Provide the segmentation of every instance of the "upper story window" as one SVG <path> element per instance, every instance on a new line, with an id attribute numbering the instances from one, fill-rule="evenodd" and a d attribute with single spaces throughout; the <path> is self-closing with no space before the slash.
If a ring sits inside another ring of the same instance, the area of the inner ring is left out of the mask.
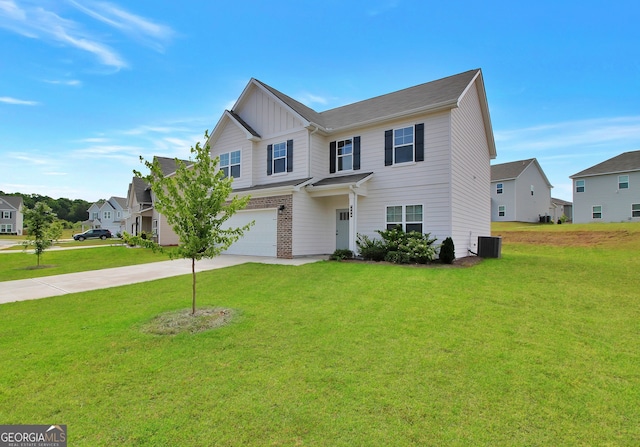
<path id="1" fill-rule="evenodd" d="M 618 177 L 618 189 L 628 189 L 629 187 L 629 176 L 627 175 L 621 175 L 619 176 Z"/>
<path id="2" fill-rule="evenodd" d="M 534 185 L 531 185 L 530 189 L 531 193 L 531 196 L 535 195 L 534 194 Z"/>
<path id="3" fill-rule="evenodd" d="M 423 227 L 423 209 L 422 205 L 402 205 L 398 206 L 388 206 L 386 209 L 386 229 L 392 229 L 399 225 L 405 232 L 417 231 L 416 232 L 422 233 Z"/>
<path id="4" fill-rule="evenodd" d="M 418 124 L 414 126 L 395 129 L 385 131 L 385 166 L 387 166 L 404 163 L 424 161 L 424 124 Z"/>
<path id="5" fill-rule="evenodd" d="M 496 193 L 498 194 L 502 194 L 503 192 L 503 183 L 497 183 L 496 186 Z"/>
<path id="6" fill-rule="evenodd" d="M 99 215 L 99 213 L 97 212 L 93 212 L 92 215 L 92 220 L 97 220 Z"/>
<path id="7" fill-rule="evenodd" d="M 240 177 L 241 155 L 241 151 L 237 150 L 229 153 L 224 153 L 220 155 L 220 168 L 224 173 L 225 177 L 229 177 L 236 178 Z"/>
<path id="8" fill-rule="evenodd" d="M 585 191 L 585 180 L 576 180 L 575 183 L 575 189 L 576 193 L 581 193 Z"/>
<path id="9" fill-rule="evenodd" d="M 104 211 L 103 215 L 104 217 L 104 219 L 111 219 L 111 211 Z"/>
<path id="10" fill-rule="evenodd" d="M 293 140 L 286 140 L 288 141 L 267 145 L 267 174 L 269 175 L 288 172 L 293 172 Z"/>
<path id="11" fill-rule="evenodd" d="M 337 141 L 331 141 L 329 147 L 330 148 L 329 155 L 330 156 L 329 163 L 330 173 L 360 169 L 360 136 Z"/>
<path id="12" fill-rule="evenodd" d="M 0 217 L 3 219 L 10 219 L 11 217 L 11 212 L 9 211 L 3 211 L 0 213 Z"/>

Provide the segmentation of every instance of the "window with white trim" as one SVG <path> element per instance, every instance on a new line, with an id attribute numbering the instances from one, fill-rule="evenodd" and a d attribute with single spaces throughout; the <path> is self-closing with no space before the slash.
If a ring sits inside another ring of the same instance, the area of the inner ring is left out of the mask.
<path id="1" fill-rule="evenodd" d="M 99 216 L 99 213 L 97 212 L 93 212 L 92 215 L 92 220 L 98 220 Z"/>
<path id="2" fill-rule="evenodd" d="M 585 180 L 576 180 L 575 183 L 575 191 L 576 193 L 580 193 L 585 192 Z"/>
<path id="3" fill-rule="evenodd" d="M 220 168 L 224 173 L 225 177 L 240 178 L 241 154 L 241 150 L 220 154 Z"/>
<path id="4" fill-rule="evenodd" d="M 337 149 L 336 154 L 337 162 L 337 171 L 347 171 L 353 169 L 353 139 L 345 139 L 347 140 L 337 141 Z"/>
<path id="5" fill-rule="evenodd" d="M 629 187 L 629 176 L 627 175 L 621 175 L 619 176 L 618 177 L 618 189 L 628 189 Z"/>
<path id="6" fill-rule="evenodd" d="M 287 172 L 287 147 L 286 142 L 279 143 L 273 144 L 273 174 Z"/>
<path id="7" fill-rule="evenodd" d="M 399 226 L 406 232 L 415 231 L 421 233 L 423 232 L 423 205 L 401 205 L 399 206 L 388 206 L 386 209 L 386 229 L 392 229 Z"/>
<path id="8" fill-rule="evenodd" d="M 414 148 L 414 126 L 398 129 L 394 129 L 393 152 L 394 160 L 394 164 L 408 162 L 413 162 Z"/>
<path id="9" fill-rule="evenodd" d="M 534 185 L 531 185 L 530 189 L 531 193 L 531 196 L 535 195 L 534 194 Z"/>
<path id="10" fill-rule="evenodd" d="M 2 219 L 10 219 L 11 217 L 11 212 L 9 211 L 2 211 L 1 216 Z"/>
<path id="11" fill-rule="evenodd" d="M 592 218 L 595 219 L 601 219 L 602 217 L 602 206 L 598 205 L 599 206 L 592 206 Z"/>
<path id="12" fill-rule="evenodd" d="M 503 183 L 497 183 L 496 186 L 496 193 L 498 194 L 502 194 L 503 192 Z"/>
<path id="13" fill-rule="evenodd" d="M 158 221 L 157 219 L 153 219 L 152 222 L 152 234 L 153 236 L 157 236 L 158 234 Z"/>
<path id="14" fill-rule="evenodd" d="M 103 215 L 105 220 L 110 220 L 112 215 L 111 212 L 112 211 L 104 211 Z"/>
<path id="15" fill-rule="evenodd" d="M 640 204 L 632 204 L 632 217 L 640 217 Z"/>
<path id="16" fill-rule="evenodd" d="M 12 224 L 0 224 L 0 233 L 13 233 L 13 229 Z"/>
<path id="17" fill-rule="evenodd" d="M 501 217 L 505 217 L 506 213 L 506 206 L 504 205 L 500 205 L 498 208 L 498 216 Z"/>

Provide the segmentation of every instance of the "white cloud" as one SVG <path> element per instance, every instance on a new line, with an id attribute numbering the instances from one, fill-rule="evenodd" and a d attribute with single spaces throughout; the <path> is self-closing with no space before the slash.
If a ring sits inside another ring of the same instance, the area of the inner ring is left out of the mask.
<path id="1" fill-rule="evenodd" d="M 372 3 L 366 13 L 370 16 L 377 16 L 397 7 L 400 1 L 397 0 L 380 0 Z"/>
<path id="2" fill-rule="evenodd" d="M 0 102 L 8 104 L 19 105 L 27 105 L 31 106 L 38 105 L 39 103 L 35 101 L 23 100 L 15 98 L 9 97 L 0 97 Z"/>
<path id="3" fill-rule="evenodd" d="M 78 86 L 82 85 L 82 82 L 78 80 L 45 80 L 42 82 L 44 82 L 55 85 Z"/>
<path id="4" fill-rule="evenodd" d="M 329 103 L 328 99 L 320 96 L 305 92 L 297 96 L 297 100 L 306 105 L 309 106 L 312 104 L 320 104 L 325 105 Z"/>

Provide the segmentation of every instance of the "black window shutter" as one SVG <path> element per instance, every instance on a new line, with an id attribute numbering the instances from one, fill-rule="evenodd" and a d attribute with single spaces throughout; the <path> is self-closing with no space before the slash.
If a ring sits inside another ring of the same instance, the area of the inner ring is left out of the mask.
<path id="1" fill-rule="evenodd" d="M 385 133 L 385 147 L 384 151 L 385 159 L 385 166 L 389 166 L 393 164 L 393 130 L 386 130 Z"/>
<path id="2" fill-rule="evenodd" d="M 274 145 L 270 144 L 267 147 L 267 175 L 272 175 L 273 155 L 273 146 Z"/>
<path id="3" fill-rule="evenodd" d="M 353 170 L 359 170 L 360 168 L 360 137 L 359 136 L 355 137 L 354 136 L 353 145 Z"/>
<path id="4" fill-rule="evenodd" d="M 336 150 L 336 141 L 332 141 L 331 143 L 330 141 L 330 158 L 329 162 L 330 168 L 330 173 L 335 173 L 336 171 L 336 159 L 337 155 Z"/>
<path id="5" fill-rule="evenodd" d="M 287 172 L 292 172 L 293 170 L 293 140 L 287 140 L 286 144 L 287 148 Z"/>
<path id="6" fill-rule="evenodd" d="M 415 125 L 415 161 L 417 162 L 424 161 L 424 123 Z"/>

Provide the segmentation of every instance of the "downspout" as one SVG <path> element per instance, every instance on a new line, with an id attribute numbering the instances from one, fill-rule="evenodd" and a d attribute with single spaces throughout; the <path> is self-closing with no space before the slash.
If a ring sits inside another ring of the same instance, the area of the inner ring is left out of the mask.
<path id="1" fill-rule="evenodd" d="M 311 132 L 309 133 L 308 140 L 308 148 L 307 153 L 308 157 L 307 164 L 307 178 L 311 177 L 311 158 L 312 140 L 312 136 L 319 130 L 319 126 L 315 126 L 315 129 Z"/>

